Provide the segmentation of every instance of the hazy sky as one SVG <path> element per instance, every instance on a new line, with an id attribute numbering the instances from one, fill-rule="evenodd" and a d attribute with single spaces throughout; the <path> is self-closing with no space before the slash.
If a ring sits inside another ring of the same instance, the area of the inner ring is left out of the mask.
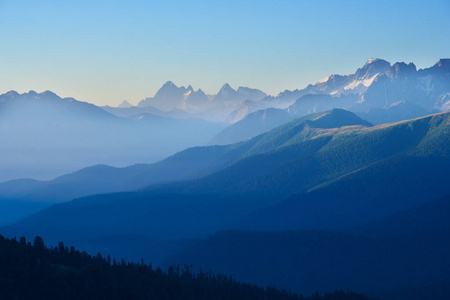
<path id="1" fill-rule="evenodd" d="M 396 61 L 414 62 L 418 68 L 430 67 L 440 58 L 450 57 L 450 1 L 298 1 L 229 1 L 129 1 L 0 0 L 0 94 L 13 89 L 19 92 L 51 90 L 64 97 L 70 97 L 100 105 L 116 105 L 125 99 L 134 104 L 143 98 L 152 96 L 163 83 L 170 80 L 179 86 L 191 84 L 195 89 L 201 88 L 208 93 L 216 93 L 226 81 L 235 89 L 239 86 L 255 87 L 274 95 L 286 89 L 302 88 L 331 74 L 350 74 L 372 57 L 384 58 L 392 63 Z"/>

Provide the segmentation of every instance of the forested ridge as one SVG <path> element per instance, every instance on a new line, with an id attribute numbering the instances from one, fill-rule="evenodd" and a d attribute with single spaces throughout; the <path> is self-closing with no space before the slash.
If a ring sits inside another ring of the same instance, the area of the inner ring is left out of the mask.
<path id="1" fill-rule="evenodd" d="M 169 299 L 275 299 L 298 300 L 364 300 L 370 298 L 350 292 L 337 291 L 322 295 L 317 294 L 306 297 L 270 287 L 263 288 L 255 285 L 240 283 L 231 277 L 220 275 L 215 275 L 210 272 L 193 272 L 191 266 L 170 266 L 166 272 L 146 264 L 128 263 L 123 260 L 117 261 L 109 256 L 104 257 L 99 253 L 95 256 L 77 250 L 73 247 L 66 247 L 62 242 L 56 247 L 46 247 L 42 238 L 37 236 L 32 244 L 23 237 L 18 240 L 5 238 L 0 235 L 0 299 L 156 299 L 160 300 Z"/>

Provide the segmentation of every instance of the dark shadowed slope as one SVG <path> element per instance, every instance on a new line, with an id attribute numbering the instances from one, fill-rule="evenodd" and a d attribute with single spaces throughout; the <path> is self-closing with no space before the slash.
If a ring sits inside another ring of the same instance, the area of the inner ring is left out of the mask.
<path id="1" fill-rule="evenodd" d="M 382 237 L 393 236 L 407 235 L 450 229 L 450 194 L 448 194 L 439 198 L 397 213 L 371 223 L 351 229 L 349 232 L 358 234 L 364 236 Z"/>
<path id="2" fill-rule="evenodd" d="M 204 237 L 226 229 L 262 229 L 266 232 L 234 231 L 217 234 L 207 238 L 176 256 L 176 252 L 187 248 L 190 242 L 167 247 L 166 253 L 174 253 L 173 258 L 166 261 L 191 262 L 200 267 L 231 274 L 243 280 L 295 289 L 299 291 L 330 290 L 343 287 L 376 294 L 393 289 L 428 286 L 450 279 L 448 253 L 450 246 L 448 223 L 423 230 L 401 231 L 391 237 L 377 238 L 375 234 L 368 236 L 345 233 L 308 231 L 304 229 L 346 229 L 385 218 L 372 232 L 383 230 L 392 222 L 414 222 L 415 218 L 390 221 L 391 218 L 401 218 L 401 213 L 392 217 L 388 216 L 427 202 L 450 192 L 448 184 L 450 164 L 450 113 L 443 113 L 405 122 L 374 127 L 313 128 L 309 126 L 314 123 L 326 127 L 333 114 L 328 113 L 297 123 L 288 124 L 251 140 L 253 142 L 242 155 L 246 157 L 219 172 L 197 180 L 162 185 L 137 192 L 97 195 L 53 206 L 1 231 L 7 235 L 40 234 L 53 243 L 61 239 L 81 245 L 100 237 L 110 245 L 119 244 L 113 237 L 140 235 L 142 240 L 175 240 Z M 437 220 L 445 205 L 432 209 L 423 206 L 421 220 Z M 121 247 L 117 252 L 132 258 L 133 248 L 128 252 Z M 130 245 L 148 245 L 146 241 L 134 243 Z M 261 149 L 273 149 L 265 153 Z"/>
<path id="3" fill-rule="evenodd" d="M 354 163 L 364 159 L 378 157 L 380 160 L 374 160 L 343 175 L 303 192 L 296 194 L 276 205 L 243 220 L 251 228 L 274 229 L 333 228 L 350 226 L 377 219 L 397 211 L 403 210 L 446 194 L 450 192 L 448 184 L 450 163 L 450 149 L 449 112 L 393 125 L 381 126 L 367 129 L 353 139 L 341 135 L 334 145 L 330 143 L 320 151 L 321 158 L 341 169 L 337 162 L 347 159 Z M 357 152 L 358 156 L 347 156 Z"/>
<path id="4" fill-rule="evenodd" d="M 195 272 L 187 266 L 181 267 L 172 265 L 165 273 L 159 268 L 154 269 L 151 265 L 128 263 L 124 260 L 118 261 L 114 258 L 98 253 L 95 257 L 66 246 L 61 242 L 56 248 L 46 248 L 41 237 L 35 237 L 33 246 L 22 237 L 19 242 L 15 239 L 9 240 L 0 235 L 0 298 L 5 299 L 137 299 L 156 300 L 173 299 L 186 300 L 203 299 L 232 300 L 247 299 L 261 300 L 265 299 L 296 300 L 304 300 L 304 297 L 287 291 L 269 287 L 265 288 L 239 282 L 228 276 L 213 274 L 209 272 Z M 322 300 L 364 300 L 369 298 L 362 295 L 349 292 L 338 291 L 323 296 L 315 295 L 313 299 Z"/>
<path id="5" fill-rule="evenodd" d="M 448 217 L 450 202 L 450 194 L 440 198 L 362 226 L 352 228 L 349 233 L 310 231 L 269 232 L 261 231 L 227 231 L 213 235 L 190 246 L 166 261 L 171 263 L 181 261 L 191 263 L 199 267 L 230 274 L 240 279 L 262 284 L 267 283 L 299 291 L 318 290 L 332 290 L 337 286 L 341 286 L 386 299 L 449 299 L 450 291 L 447 287 L 450 280 L 450 262 L 448 255 L 450 248 L 450 224 Z"/>
<path id="6" fill-rule="evenodd" d="M 291 144 L 294 125 L 286 126 L 288 134 L 284 135 L 276 129 L 252 140 L 252 147 L 246 152 L 273 148 L 273 152 L 250 156 L 221 171 L 197 180 L 150 187 L 146 191 L 92 196 L 52 207 L 14 225 L 11 229 L 39 232 L 54 236 L 62 235 L 75 238 L 117 234 L 140 234 L 155 238 L 192 238 L 204 236 L 225 228 L 277 229 L 328 228 L 351 226 L 386 216 L 394 212 L 405 209 L 450 192 L 447 184 L 449 160 L 448 125 L 449 114 L 439 114 L 416 120 L 371 128 L 314 129 L 308 126 L 307 132 L 322 132 L 322 137 L 307 138 L 303 130 L 297 132 L 302 138 L 296 143 Z M 317 118 L 304 122 L 329 122 Z M 273 134 L 275 142 L 263 139 Z M 421 179 L 420 174 L 427 174 L 426 179 Z"/>
<path id="7" fill-rule="evenodd" d="M 375 296 L 393 289 L 405 288 L 405 290 L 450 281 L 450 261 L 447 254 L 450 249 L 449 228 L 447 230 L 389 238 L 374 239 L 349 235 L 336 232 L 306 231 L 273 232 L 259 231 L 225 231 L 206 238 L 168 260 L 167 263 L 178 262 L 190 263 L 203 269 L 210 269 L 216 272 L 230 274 L 238 279 L 259 284 L 269 284 L 299 292 L 308 293 L 316 291 L 334 291 L 338 286 Z M 444 300 L 450 296 L 447 289 L 447 294 L 435 299 Z M 409 300 L 408 295 L 403 297 L 400 293 L 398 300 Z"/>

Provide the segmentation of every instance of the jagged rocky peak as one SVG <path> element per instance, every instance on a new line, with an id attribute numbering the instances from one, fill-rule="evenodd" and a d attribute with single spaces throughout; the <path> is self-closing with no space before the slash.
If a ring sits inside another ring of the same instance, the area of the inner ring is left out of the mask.
<path id="1" fill-rule="evenodd" d="M 268 95 L 260 90 L 241 86 L 237 89 L 237 93 L 243 97 L 246 100 L 258 101 L 263 99 L 264 98 Z"/>
<path id="2" fill-rule="evenodd" d="M 133 106 L 128 102 L 129 101 L 124 100 L 120 105 L 117 106 L 120 108 L 128 108 Z"/>
<path id="3" fill-rule="evenodd" d="M 184 95 L 183 96 L 183 100 L 178 106 L 178 108 L 184 110 L 188 112 L 193 113 L 199 112 L 210 107 L 210 101 L 209 99 L 204 92 L 200 89 L 196 91 L 189 85 Z"/>
<path id="4" fill-rule="evenodd" d="M 334 74 L 332 75 L 327 77 L 317 82 L 316 85 L 338 85 L 345 83 L 345 82 L 348 78 L 348 76 L 338 75 L 339 74 Z M 311 86 L 312 88 L 312 85 Z"/>
<path id="5" fill-rule="evenodd" d="M 386 74 L 386 75 L 392 79 L 405 79 L 413 75 L 417 72 L 416 66 L 412 63 L 407 64 L 403 62 L 398 62 L 396 63 L 390 67 Z"/>
<path id="6" fill-rule="evenodd" d="M 51 100 L 53 101 L 60 100 L 63 99 L 56 94 L 48 90 L 40 93 L 35 92 L 37 91 L 31 90 L 27 93 L 19 94 L 17 95 L 24 99 L 29 99 L 46 100 Z"/>
<path id="7" fill-rule="evenodd" d="M 378 58 L 372 58 L 370 59 L 366 62 L 365 66 L 370 65 L 389 65 L 390 67 L 390 63 L 388 61 Z"/>
<path id="8" fill-rule="evenodd" d="M 172 81 L 167 81 L 160 89 L 155 95 L 155 98 L 159 91 L 182 91 L 184 92 L 188 90 L 183 86 L 177 87 L 179 86 L 175 85 Z"/>
<path id="9" fill-rule="evenodd" d="M 225 83 L 221 88 L 216 96 L 216 98 L 222 97 L 226 97 L 233 96 L 237 93 L 228 83 Z"/>
<path id="10" fill-rule="evenodd" d="M 168 81 L 158 90 L 153 98 L 147 98 L 138 103 L 138 107 L 152 106 L 158 109 L 165 111 L 169 111 L 176 108 L 183 99 L 184 95 L 187 90 L 184 86 L 178 87 L 171 81 Z"/>
<path id="11" fill-rule="evenodd" d="M 186 92 L 186 88 L 183 86 L 179 87 L 175 85 L 172 81 L 167 81 L 157 92 L 155 95 L 155 98 L 157 98 L 161 96 L 180 96 L 179 93 L 183 94 Z"/>
<path id="12" fill-rule="evenodd" d="M 162 86 L 165 87 L 166 86 L 167 87 L 171 86 L 176 87 L 176 86 L 172 81 L 168 81 Z"/>
<path id="13" fill-rule="evenodd" d="M 45 91 L 39 94 L 42 97 L 55 97 L 59 98 L 59 96 L 53 92 L 48 90 Z"/>
<path id="14" fill-rule="evenodd" d="M 5 96 L 9 98 L 13 98 L 18 96 L 21 95 L 17 92 L 13 90 L 9 91 L 6 93 L 0 96 Z"/>
<path id="15" fill-rule="evenodd" d="M 35 99 L 39 100 L 42 99 L 49 100 L 47 99 L 54 100 L 60 100 L 61 98 L 56 94 L 48 90 L 41 93 L 37 93 L 36 91 L 32 90 L 26 93 L 20 94 L 17 92 L 13 90 L 10 91 L 0 96 L 0 98 L 5 99 L 10 99 L 14 98 L 23 99 Z"/>
<path id="16" fill-rule="evenodd" d="M 383 74 L 387 72 L 387 71 L 391 66 L 389 62 L 382 59 L 376 58 L 372 58 L 368 60 L 364 66 L 356 71 L 355 76 L 357 78 L 370 78 L 377 74 Z"/>
<path id="17" fill-rule="evenodd" d="M 445 59 L 441 59 L 434 65 L 436 66 L 441 68 L 441 67 L 446 69 L 450 69 L 450 59 L 446 58 Z"/>
<path id="18" fill-rule="evenodd" d="M 227 83 L 225 83 L 220 90 L 219 93 L 221 92 L 236 91 Z"/>
<path id="19" fill-rule="evenodd" d="M 203 91 L 203 90 L 199 88 L 197 91 L 197 93 L 205 94 L 206 95 Z"/>
<path id="20" fill-rule="evenodd" d="M 446 76 L 450 76 L 450 59 L 440 59 L 435 65 L 428 69 L 424 69 L 430 71 L 433 73 L 439 73 L 442 75 Z"/>
<path id="21" fill-rule="evenodd" d="M 24 93 L 23 95 L 32 96 L 37 96 L 38 94 L 36 91 L 32 90 L 31 89 L 28 93 Z"/>
<path id="22" fill-rule="evenodd" d="M 159 89 L 155 95 L 159 93 L 160 91 L 164 90 L 168 90 L 176 88 L 178 88 L 173 82 L 169 81 L 167 81 L 167 82 L 163 84 L 163 86 Z"/>
<path id="23" fill-rule="evenodd" d="M 243 100 L 241 95 L 238 94 L 236 90 L 235 90 L 227 83 L 225 83 L 217 94 L 212 101 L 220 103 L 219 102 L 231 104 L 235 104 Z"/>

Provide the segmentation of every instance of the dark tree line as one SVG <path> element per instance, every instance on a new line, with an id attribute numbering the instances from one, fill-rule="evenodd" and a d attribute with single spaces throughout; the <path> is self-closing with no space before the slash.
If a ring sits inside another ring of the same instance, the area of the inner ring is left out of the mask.
<path id="1" fill-rule="evenodd" d="M 193 272 L 191 266 L 170 266 L 167 271 L 144 264 L 129 263 L 123 260 L 117 261 L 109 256 L 104 257 L 99 253 L 95 256 L 77 250 L 73 247 L 68 248 L 63 243 L 59 243 L 58 247 L 46 247 L 42 238 L 36 237 L 33 243 L 27 242 L 23 236 L 20 240 L 3 238 L 0 234 L 0 299 L 155 299 L 159 300 L 170 299 L 218 299 L 243 299 L 330 300 L 367 300 L 365 296 L 349 292 L 337 291 L 333 293 L 322 295 L 317 294 L 307 297 L 270 287 L 264 288 L 254 285 L 240 283 L 231 277 L 213 274 L 209 272 Z"/>

